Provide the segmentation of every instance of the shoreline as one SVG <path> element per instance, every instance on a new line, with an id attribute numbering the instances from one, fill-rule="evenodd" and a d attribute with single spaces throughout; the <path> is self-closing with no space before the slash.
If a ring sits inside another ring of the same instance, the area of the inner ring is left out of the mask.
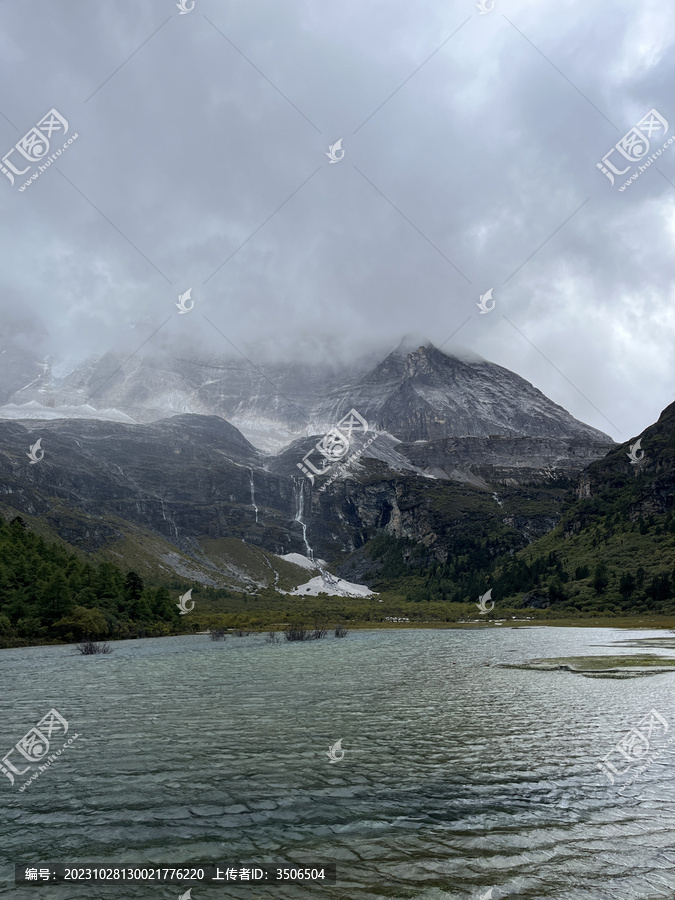
<path id="1" fill-rule="evenodd" d="M 480 630 L 488 628 L 499 628 L 505 630 L 544 627 L 567 628 L 610 628 L 635 631 L 644 630 L 661 630 L 675 634 L 675 616 L 637 618 L 623 617 L 612 618 L 606 617 L 575 619 L 514 619 L 459 622 L 407 622 L 403 623 L 383 622 L 342 622 L 348 631 L 413 630 Z M 141 637 L 101 638 L 99 642 L 115 643 L 132 640 L 157 640 L 174 637 L 193 636 L 208 636 L 210 630 L 195 632 L 178 632 L 171 634 Z M 43 641 L 38 643 L 21 643 L 0 647 L 0 653 L 4 650 L 31 649 L 42 647 L 76 647 L 78 642 Z M 278 623 L 255 629 L 247 628 L 249 635 L 266 635 L 271 629 L 281 634 L 288 623 Z M 235 628 L 226 629 L 226 636 L 234 636 Z"/>

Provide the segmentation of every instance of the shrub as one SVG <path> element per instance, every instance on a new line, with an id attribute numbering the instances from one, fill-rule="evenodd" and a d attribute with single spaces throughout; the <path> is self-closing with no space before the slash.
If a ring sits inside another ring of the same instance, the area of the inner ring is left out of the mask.
<path id="1" fill-rule="evenodd" d="M 55 622 L 54 627 L 59 635 L 66 638 L 70 636 L 79 641 L 86 637 L 100 638 L 109 632 L 109 627 L 105 616 L 100 609 L 91 609 L 84 607 L 76 606 L 71 613 Z"/>
<path id="2" fill-rule="evenodd" d="M 341 638 L 346 636 L 348 632 L 346 628 L 342 624 L 338 623 L 335 627 L 334 634 L 336 638 Z"/>
<path id="3" fill-rule="evenodd" d="M 211 630 L 210 635 L 210 639 L 213 641 L 224 641 L 226 637 L 226 633 L 224 628 L 216 628 Z"/>
<path id="4" fill-rule="evenodd" d="M 302 623 L 288 625 L 284 630 L 284 634 L 286 641 L 300 641 L 307 640 L 309 636 L 309 633 Z"/>
<path id="5" fill-rule="evenodd" d="M 17 627 L 18 635 L 23 638 L 36 638 L 43 637 L 46 633 L 47 629 L 41 625 L 40 619 L 32 616 L 19 619 L 16 626 Z"/>
<path id="6" fill-rule="evenodd" d="M 325 624 L 323 623 L 316 622 L 313 630 L 309 636 L 309 638 L 314 640 L 323 638 L 328 634 L 328 630 Z"/>
<path id="7" fill-rule="evenodd" d="M 550 585 L 548 591 L 550 602 L 560 602 L 568 599 L 559 580 L 554 579 Z"/>
<path id="8" fill-rule="evenodd" d="M 112 650 L 106 642 L 100 643 L 96 642 L 90 637 L 86 638 L 77 645 L 77 649 L 80 654 L 83 655 L 110 654 Z"/>

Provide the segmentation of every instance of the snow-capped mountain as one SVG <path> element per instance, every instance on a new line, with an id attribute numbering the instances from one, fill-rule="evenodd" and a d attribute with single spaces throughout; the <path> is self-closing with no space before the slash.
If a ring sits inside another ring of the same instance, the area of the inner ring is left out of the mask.
<path id="1" fill-rule="evenodd" d="M 337 562 L 379 531 L 420 542 L 437 562 L 446 559 L 458 534 L 487 528 L 505 529 L 516 547 L 553 528 L 558 520 L 565 484 L 616 446 L 609 437 L 579 421 L 520 376 L 480 357 L 446 353 L 418 338 L 367 364 L 327 365 L 296 360 L 259 369 L 247 361 L 174 356 L 104 357 L 82 361 L 23 360 L 18 352 L 7 365 L 9 390 L 0 409 L 0 515 L 30 515 L 43 527 L 88 553 L 111 552 L 136 561 L 139 546 L 153 567 L 182 574 L 199 570 L 204 583 L 230 583 L 243 547 Z M 323 472 L 323 437 L 353 409 L 367 422 L 368 432 L 349 434 L 349 455 Z M 44 458 L 35 466 L 30 453 L 39 438 Z M 311 579 L 302 587 L 305 593 L 322 588 Z"/>
<path id="2" fill-rule="evenodd" d="M 34 366 L 26 368 L 24 384 L 19 373 L 9 380 L 16 388 L 5 395 L 0 418 L 95 417 L 143 424 L 186 413 L 218 416 L 228 420 L 257 447 L 266 452 L 277 452 L 299 438 L 326 433 L 354 407 L 370 426 L 404 442 L 492 436 L 574 439 L 611 445 L 610 437 L 578 420 L 517 374 L 481 358 L 446 354 L 422 338 L 405 341 L 375 365 L 335 366 L 297 361 L 258 367 L 244 360 L 150 356 L 127 359 L 111 354 L 81 362 L 66 374 L 46 360 L 36 376 Z"/>

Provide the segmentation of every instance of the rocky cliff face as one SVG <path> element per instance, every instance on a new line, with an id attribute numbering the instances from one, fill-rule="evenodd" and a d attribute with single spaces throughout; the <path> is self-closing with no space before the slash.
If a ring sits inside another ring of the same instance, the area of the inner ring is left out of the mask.
<path id="1" fill-rule="evenodd" d="M 608 436 L 580 422 L 515 373 L 482 359 L 462 359 L 446 354 L 429 344 L 407 353 L 396 350 L 354 385 L 349 395 L 353 405 L 375 426 L 406 442 L 438 440 L 447 437 L 506 435 L 565 439 L 576 438 L 613 443 Z M 337 412 L 333 398 L 328 398 L 321 407 L 322 416 Z"/>
<path id="2" fill-rule="evenodd" d="M 416 541 L 429 548 L 434 559 L 444 560 L 462 529 L 509 534 L 518 546 L 555 524 L 564 490 L 555 485 L 500 487 L 500 496 L 473 484 L 464 484 L 425 475 L 396 449 L 402 446 L 383 435 L 372 446 L 380 458 L 366 455 L 352 461 L 338 480 L 316 479 L 314 485 L 296 469 L 303 445 L 275 458 L 258 452 L 236 429 L 218 417 L 180 416 L 143 426 L 81 420 L 41 423 L 38 430 L 15 422 L 0 422 L 0 499 L 6 508 L 44 519 L 65 540 L 90 553 L 124 539 L 130 527 L 142 528 L 197 559 L 204 542 L 234 537 L 278 554 L 298 551 L 335 561 L 361 546 L 379 530 Z M 39 437 L 44 458 L 32 465 L 27 452 Z"/>
<path id="3" fill-rule="evenodd" d="M 73 505 L 89 515 L 109 515 L 149 526 L 165 537 L 180 542 L 180 538 L 200 534 L 209 536 L 242 535 L 257 525 L 252 495 L 259 506 L 268 509 L 268 528 L 273 529 L 277 516 L 286 530 L 294 514 L 293 480 L 271 475 L 261 466 L 261 456 L 232 425 L 217 417 L 181 416 L 145 426 L 83 421 L 39 423 L 39 432 L 14 422 L 0 423 L 0 486 L 5 500 L 33 515 L 45 513 L 59 504 Z M 34 465 L 26 458 L 28 447 L 40 436 L 44 458 Z"/>
<path id="4" fill-rule="evenodd" d="M 644 430 L 643 434 L 615 447 L 600 460 L 593 462 L 578 475 L 575 492 L 577 500 L 593 500 L 604 516 L 612 503 L 618 504 L 624 509 L 631 521 L 670 512 L 675 504 L 675 402 L 666 407 L 655 424 Z M 587 514 L 580 506 L 578 513 L 571 515 L 570 528 L 574 529 Z M 632 455 L 636 462 L 631 462 L 631 446 L 634 450 Z"/>
<path id="5" fill-rule="evenodd" d="M 545 437 L 511 437 L 495 435 L 488 437 L 447 438 L 421 443 L 399 445 L 397 449 L 409 461 L 427 473 L 484 488 L 523 484 L 545 484 L 562 478 L 575 479 L 581 469 L 602 458 L 616 446 L 612 441 L 600 442 L 589 437 L 569 438 Z"/>

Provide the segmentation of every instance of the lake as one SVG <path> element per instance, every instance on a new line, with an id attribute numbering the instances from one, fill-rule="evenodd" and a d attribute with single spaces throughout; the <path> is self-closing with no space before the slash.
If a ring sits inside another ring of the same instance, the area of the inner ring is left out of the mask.
<path id="1" fill-rule="evenodd" d="M 79 737 L 21 793 L 19 789 L 36 767 L 12 784 L 0 774 L 0 888 L 17 898 L 180 898 L 189 884 L 14 886 L 14 863 L 184 864 L 190 862 L 233 865 L 337 863 L 337 885 L 192 885 L 192 900 L 208 897 L 481 899 L 492 887 L 492 900 L 508 896 L 573 900 L 672 897 L 675 890 L 675 783 L 672 754 L 663 751 L 629 788 L 621 775 L 612 786 L 596 764 L 654 709 L 669 723 L 675 723 L 675 673 L 623 680 L 495 667 L 536 657 L 641 652 L 607 647 L 613 640 L 662 634 L 646 631 L 508 626 L 473 630 L 371 630 L 313 642 L 267 644 L 261 634 L 215 642 L 202 635 L 114 643 L 111 656 L 81 657 L 72 646 L 0 650 L 0 757 L 54 707 Z M 327 750 L 341 738 L 345 757 L 332 763 Z M 655 732 L 650 751 L 665 744 Z"/>

